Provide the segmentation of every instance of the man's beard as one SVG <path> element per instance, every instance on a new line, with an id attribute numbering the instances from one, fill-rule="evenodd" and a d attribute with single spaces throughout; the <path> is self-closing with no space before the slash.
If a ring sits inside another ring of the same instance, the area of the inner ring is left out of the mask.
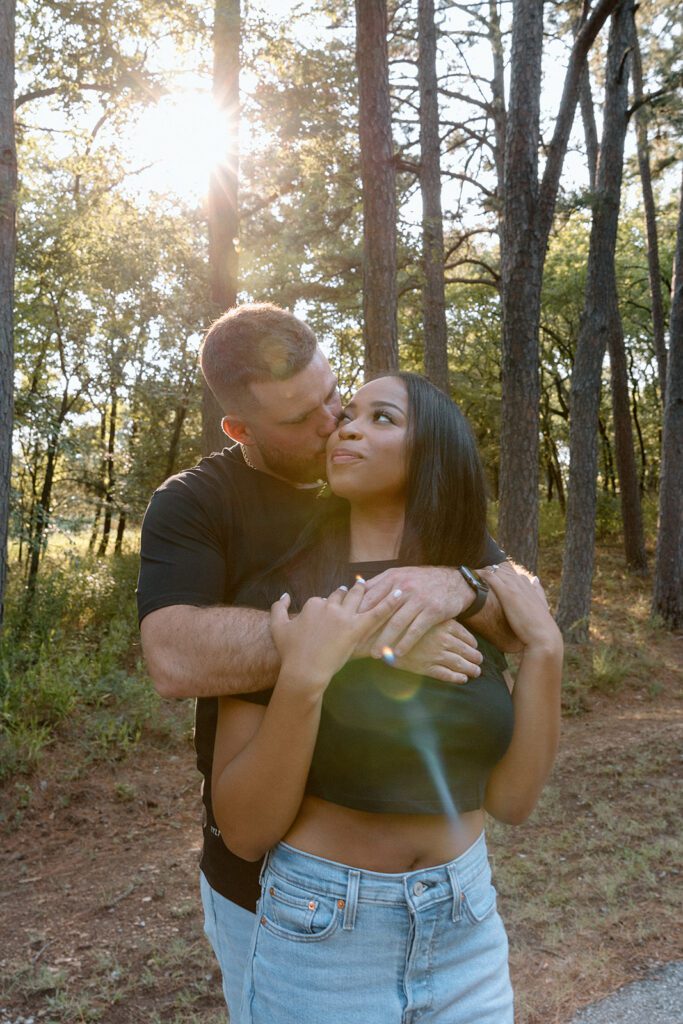
<path id="1" fill-rule="evenodd" d="M 272 473 L 285 479 L 294 484 L 303 484 L 312 483 L 325 478 L 326 465 L 325 452 L 324 448 L 317 459 L 313 458 L 304 459 L 262 443 L 257 440 L 258 449 L 265 465 Z"/>

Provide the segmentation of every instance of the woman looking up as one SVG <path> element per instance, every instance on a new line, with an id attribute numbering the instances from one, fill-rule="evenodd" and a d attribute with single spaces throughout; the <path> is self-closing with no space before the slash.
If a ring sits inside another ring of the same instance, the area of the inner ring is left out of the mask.
<path id="1" fill-rule="evenodd" d="M 244 599 L 257 604 L 271 599 L 274 585 L 286 591 L 272 606 L 271 627 L 283 664 L 266 708 L 256 703 L 264 695 L 220 700 L 211 795 L 224 842 L 241 857 L 254 860 L 268 852 L 239 1024 L 396 1024 L 413 1018 L 438 1024 L 511 1024 L 513 1016 L 505 931 L 497 913 L 484 840 L 484 810 L 511 824 L 523 820 L 532 810 L 551 767 L 557 744 L 562 643 L 538 584 L 504 565 L 489 578 L 524 649 L 512 697 L 503 677 L 497 652 L 483 641 L 481 676 L 457 687 L 395 669 L 381 659 L 349 659 L 361 642 L 371 651 L 384 622 L 402 600 L 397 591 L 371 610 L 364 609 L 365 579 L 394 564 L 479 565 L 486 539 L 484 480 L 474 441 L 457 407 L 419 376 L 397 374 L 376 379 L 359 390 L 328 442 L 328 478 L 334 495 L 319 521 L 279 570 L 254 585 Z"/>

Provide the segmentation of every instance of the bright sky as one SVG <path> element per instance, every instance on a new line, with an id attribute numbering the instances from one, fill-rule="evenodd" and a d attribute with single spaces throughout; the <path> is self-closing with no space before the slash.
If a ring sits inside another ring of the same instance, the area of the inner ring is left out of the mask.
<path id="1" fill-rule="evenodd" d="M 144 192 L 172 190 L 184 198 L 199 198 L 205 194 L 211 165 L 222 156 L 219 140 L 226 134 L 223 123 L 212 102 L 210 80 L 187 72 L 177 83 L 177 91 L 146 111 L 127 135 L 126 145 L 137 167 L 153 165 L 136 177 L 133 187 Z M 555 52 L 546 53 L 543 95 L 543 114 L 551 122 L 557 110 L 563 81 L 565 53 L 556 43 Z M 578 118 L 573 138 L 574 143 L 566 157 L 565 178 L 578 188 L 587 181 L 584 156 L 575 150 L 580 140 Z M 491 60 L 487 42 L 467 49 L 468 60 L 479 75 L 490 76 Z M 322 19 L 309 19 L 297 28 L 297 38 L 304 43 L 329 34 L 329 28 Z M 297 0 L 268 0 L 262 6 L 271 16 L 288 20 L 297 6 Z M 456 34 L 464 16 L 453 8 L 446 27 Z M 461 187 L 444 181 L 444 206 L 449 206 L 449 192 Z M 444 117 L 457 116 L 464 108 L 453 103 L 451 109 L 442 108 Z M 250 90 L 249 75 L 242 72 L 240 85 L 243 93 Z M 242 129 L 242 149 L 247 142 L 244 123 Z M 419 195 L 415 201 L 415 215 L 419 218 Z"/>

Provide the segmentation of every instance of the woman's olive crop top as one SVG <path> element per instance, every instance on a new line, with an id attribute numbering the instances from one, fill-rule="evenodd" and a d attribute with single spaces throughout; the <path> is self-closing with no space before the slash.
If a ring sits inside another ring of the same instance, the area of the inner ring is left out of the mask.
<path id="1" fill-rule="evenodd" d="M 506 666 L 505 657 L 483 638 L 476 636 L 483 659 L 480 676 L 463 684 L 449 684 L 401 670 L 374 659 L 350 660 L 332 679 L 324 695 L 319 730 L 305 792 L 343 806 L 369 812 L 432 814 L 463 812 L 481 808 L 490 771 L 503 756 L 512 737 L 513 711 L 511 696 L 502 674 Z M 350 565 L 350 583 L 357 573 L 369 578 L 397 563 L 372 563 Z M 240 696 L 253 702 L 267 703 L 272 690 Z"/>

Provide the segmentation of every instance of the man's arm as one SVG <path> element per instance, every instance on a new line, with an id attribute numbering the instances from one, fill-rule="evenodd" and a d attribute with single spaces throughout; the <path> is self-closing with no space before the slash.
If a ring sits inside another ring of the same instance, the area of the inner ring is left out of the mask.
<path id="1" fill-rule="evenodd" d="M 404 600 L 392 618 L 377 638 L 372 649 L 373 656 L 381 658 L 384 647 L 391 647 L 397 657 L 405 656 L 412 648 L 435 624 L 457 617 L 475 600 L 474 592 L 457 569 L 446 567 L 402 567 L 388 570 L 368 582 L 366 600 L 370 608 L 395 588 L 403 590 Z M 496 595 L 490 590 L 485 603 L 478 612 L 467 619 L 467 627 L 475 630 L 501 650 L 510 652 L 519 650 L 521 645 L 509 625 Z"/>
<path id="2" fill-rule="evenodd" d="M 147 613 L 141 624 L 142 646 L 148 670 L 159 694 L 166 698 L 209 697 L 240 694 L 270 688 L 275 684 L 280 666 L 280 659 L 272 639 L 268 613 L 246 608 L 218 607 L 197 607 L 189 605 L 173 605 Z"/>

